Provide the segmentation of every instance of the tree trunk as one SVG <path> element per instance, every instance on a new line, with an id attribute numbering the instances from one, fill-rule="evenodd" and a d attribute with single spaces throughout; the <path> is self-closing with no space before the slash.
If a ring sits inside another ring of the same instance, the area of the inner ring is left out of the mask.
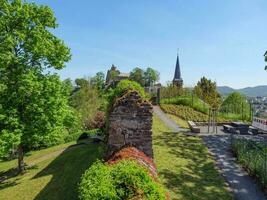
<path id="1" fill-rule="evenodd" d="M 24 156 L 22 144 L 21 143 L 18 147 L 18 165 L 19 173 L 24 173 L 25 171 L 25 169 Z"/>

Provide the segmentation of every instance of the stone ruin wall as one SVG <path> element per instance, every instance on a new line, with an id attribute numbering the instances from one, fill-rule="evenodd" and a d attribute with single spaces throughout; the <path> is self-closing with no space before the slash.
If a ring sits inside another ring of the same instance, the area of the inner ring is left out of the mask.
<path id="1" fill-rule="evenodd" d="M 152 105 L 148 102 L 143 100 L 140 96 L 136 91 L 129 91 L 116 100 L 109 114 L 109 119 L 108 142 L 108 148 L 107 157 L 109 157 L 124 147 L 134 147 L 143 152 L 150 158 L 153 159 L 152 138 L 152 113 L 153 109 Z"/>

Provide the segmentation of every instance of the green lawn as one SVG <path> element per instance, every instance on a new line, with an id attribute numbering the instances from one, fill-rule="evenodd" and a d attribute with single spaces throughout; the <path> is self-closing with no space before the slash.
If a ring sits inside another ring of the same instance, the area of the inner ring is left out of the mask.
<path id="1" fill-rule="evenodd" d="M 48 148 L 37 151 L 33 151 L 26 153 L 26 154 L 24 158 L 25 162 L 28 163 L 33 161 L 38 158 L 42 156 L 44 156 L 48 153 L 54 152 L 58 150 L 66 148 L 72 145 L 76 144 L 76 142 L 70 142 L 68 143 L 62 144 Z M 13 168 L 17 167 L 17 160 L 10 160 L 12 161 L 1 162 L 0 160 L 0 173 L 9 170 L 11 168 Z"/>
<path id="2" fill-rule="evenodd" d="M 168 190 L 173 200 L 233 200 L 222 178 L 214 167 L 214 163 L 210 157 L 206 148 L 203 144 L 200 138 L 185 136 L 181 134 L 171 132 L 158 118 L 154 117 L 153 128 L 153 144 L 155 159 L 160 177 L 162 182 Z M 77 194 L 77 186 L 81 176 L 84 172 L 95 160 L 103 158 L 104 146 L 93 144 L 81 145 L 74 148 L 69 147 L 75 143 L 71 143 L 61 145 L 38 151 L 29 153 L 25 160 L 29 163 L 43 156 L 57 152 L 62 149 L 67 149 L 60 154 L 40 162 L 28 170 L 26 174 L 14 177 L 10 176 L 6 181 L 0 183 L 0 199 L 11 200 L 73 200 L 78 199 Z M 0 173 L 16 166 L 16 161 L 11 161 L 7 162 L 0 162 Z"/>
<path id="3" fill-rule="evenodd" d="M 177 116 L 171 114 L 167 114 L 169 118 L 170 118 L 178 124 L 181 128 L 185 128 L 189 129 L 190 128 L 187 122 L 188 121 L 186 121 L 182 119 Z"/>
<path id="4" fill-rule="evenodd" d="M 207 148 L 205 147 L 200 138 L 187 136 L 177 133 L 170 132 L 170 130 L 156 117 L 153 118 L 153 145 L 155 161 L 158 168 L 159 175 L 162 182 L 168 190 L 172 200 L 233 200 L 232 196 L 228 190 L 224 181 L 214 166 L 214 162 L 209 155 Z"/>
<path id="5" fill-rule="evenodd" d="M 66 150 L 58 156 L 53 157 L 39 163 L 30 169 L 23 175 L 10 178 L 0 184 L 0 199 L 11 200 L 62 200 L 73 200 L 77 199 L 77 186 L 81 176 L 88 167 L 97 159 L 101 159 L 103 156 L 103 146 L 95 144 L 89 144 L 85 145 L 81 145 L 75 148 Z M 35 152 L 31 155 L 27 157 L 26 162 L 49 153 L 52 153 L 60 149 L 65 148 L 73 144 L 73 143 L 65 144 Z M 0 162 L 0 168 L 3 170 L 7 170 L 7 168 L 14 167 L 16 162 L 11 161 L 9 162 Z"/>

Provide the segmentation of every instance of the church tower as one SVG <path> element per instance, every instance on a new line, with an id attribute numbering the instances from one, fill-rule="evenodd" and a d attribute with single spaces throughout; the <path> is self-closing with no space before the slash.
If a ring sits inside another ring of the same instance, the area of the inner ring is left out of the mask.
<path id="1" fill-rule="evenodd" d="M 183 81 L 181 77 L 180 65 L 179 60 L 179 56 L 177 53 L 177 58 L 175 72 L 174 74 L 173 85 L 175 85 L 179 87 L 182 87 L 183 85 Z"/>

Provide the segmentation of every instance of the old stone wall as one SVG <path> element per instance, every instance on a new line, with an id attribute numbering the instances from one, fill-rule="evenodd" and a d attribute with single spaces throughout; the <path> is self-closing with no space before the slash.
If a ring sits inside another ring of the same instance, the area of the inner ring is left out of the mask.
<path id="1" fill-rule="evenodd" d="M 152 113 L 153 109 L 152 105 L 148 102 L 143 100 L 140 96 L 136 91 L 129 91 L 124 93 L 121 97 L 117 99 L 110 111 L 109 116 L 108 144 L 108 151 L 107 156 L 109 157 L 124 147 L 129 146 L 134 147 L 141 151 L 145 153 L 148 157 L 153 158 L 152 139 Z"/>

